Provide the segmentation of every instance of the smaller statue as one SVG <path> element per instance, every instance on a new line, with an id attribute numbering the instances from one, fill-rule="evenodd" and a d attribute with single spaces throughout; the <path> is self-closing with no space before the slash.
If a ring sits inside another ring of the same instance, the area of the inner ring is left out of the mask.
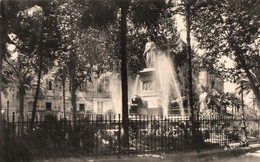
<path id="1" fill-rule="evenodd" d="M 131 99 L 130 109 L 130 113 L 138 113 L 138 109 L 146 108 L 147 110 L 147 101 L 142 100 L 142 98 L 140 96 L 136 95 Z"/>
<path id="2" fill-rule="evenodd" d="M 200 108 L 200 112 L 201 112 L 206 109 L 207 109 L 207 102 L 206 104 L 207 97 L 207 93 L 205 92 L 203 92 L 199 97 Z"/>
<path id="3" fill-rule="evenodd" d="M 148 35 L 147 40 L 148 41 L 145 46 L 145 50 L 143 54 L 147 68 L 149 68 L 154 67 L 155 61 L 155 55 L 156 47 L 154 42 L 152 41 L 150 35 L 149 37 Z"/>
<path id="4" fill-rule="evenodd" d="M 203 86 L 202 87 L 202 92 L 199 97 L 200 112 L 202 112 L 206 110 L 207 110 L 208 101 L 207 103 L 208 98 L 208 94 Z"/>

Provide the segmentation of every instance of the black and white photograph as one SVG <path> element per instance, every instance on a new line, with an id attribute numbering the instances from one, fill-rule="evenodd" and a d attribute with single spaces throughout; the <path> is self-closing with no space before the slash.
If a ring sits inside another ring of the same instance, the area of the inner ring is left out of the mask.
<path id="1" fill-rule="evenodd" d="M 158 162 L 245 162 L 260 161 L 260 0 L 0 0 L 0 148 L 0 162 Z"/>

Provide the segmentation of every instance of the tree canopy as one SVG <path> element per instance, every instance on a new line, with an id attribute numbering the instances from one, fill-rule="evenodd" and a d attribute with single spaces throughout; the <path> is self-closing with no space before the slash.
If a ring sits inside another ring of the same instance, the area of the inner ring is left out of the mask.
<path id="1" fill-rule="evenodd" d="M 260 74 L 259 57 L 259 27 L 255 22 L 254 24 L 255 18 L 253 14 L 249 14 L 248 10 L 257 3 L 257 1 L 229 0 L 220 0 L 222 1 L 209 0 L 204 6 L 196 8 L 196 4 L 194 4 L 196 9 L 193 14 L 192 20 L 193 20 L 192 28 L 194 32 L 194 35 L 199 42 L 199 48 L 206 49 L 206 53 L 203 59 L 204 63 L 216 70 L 227 80 L 238 81 L 242 76 L 246 76 L 251 83 L 251 87 L 259 103 L 260 103 L 260 91 L 259 80 L 255 79 L 254 76 Z M 231 68 L 226 68 L 220 62 L 224 55 L 235 61 L 235 66 Z"/>

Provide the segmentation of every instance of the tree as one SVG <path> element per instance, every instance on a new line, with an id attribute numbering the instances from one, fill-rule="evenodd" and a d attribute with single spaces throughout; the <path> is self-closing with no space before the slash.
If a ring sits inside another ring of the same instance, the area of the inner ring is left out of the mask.
<path id="1" fill-rule="evenodd" d="M 259 22 L 260 18 L 260 1 L 255 0 L 251 0 L 251 4 L 253 5 L 251 5 L 246 8 L 248 13 L 248 14 L 252 15 L 254 23 L 259 26 L 260 20 Z"/>
<path id="2" fill-rule="evenodd" d="M 58 60 L 57 62 L 60 70 L 67 74 L 69 81 L 69 85 L 71 97 L 72 111 L 73 120 L 76 120 L 76 98 L 77 100 L 76 92 L 78 88 L 84 80 L 89 79 L 91 82 L 93 73 L 99 75 L 105 71 L 103 70 L 109 69 L 112 60 L 108 51 L 109 44 L 105 41 L 107 37 L 106 33 L 101 30 L 90 28 L 84 29 L 79 27 L 83 22 L 81 18 L 83 14 L 84 8 L 82 4 L 78 2 L 72 1 L 66 1 L 62 4 L 61 4 L 58 10 L 58 26 L 61 33 L 61 47 L 56 53 Z"/>
<path id="3" fill-rule="evenodd" d="M 6 57 L 7 57 L 6 46 L 7 42 L 9 42 L 9 38 L 8 35 L 11 31 L 12 28 L 11 25 L 14 18 L 15 20 L 17 12 L 20 10 L 19 3 L 17 3 L 14 1 L 1 0 L 0 3 L 0 47 L 0 111 L 2 111 L 2 101 L 1 90 L 3 89 L 2 70 L 3 62 Z M 0 115 L 0 152 L 2 153 L 4 143 L 3 134 L 4 136 L 3 130 L 2 119 L 2 115 Z M 0 160 L 4 160 L 2 156 L 0 159 Z"/>
<path id="4" fill-rule="evenodd" d="M 26 58 L 26 56 L 23 56 L 19 55 L 17 60 L 11 60 L 11 62 L 7 61 L 5 62 L 3 70 L 3 75 L 5 80 L 8 85 L 12 85 L 10 84 L 16 85 L 16 86 L 18 90 L 19 102 L 19 117 L 20 121 L 18 121 L 24 123 L 24 97 L 26 93 L 26 90 L 31 89 L 33 84 L 34 78 L 34 74 L 31 67 L 32 67 L 28 62 L 29 58 Z"/>
<path id="5" fill-rule="evenodd" d="M 183 0 L 179 3 L 177 2 L 174 9 L 174 13 L 177 14 L 183 15 L 185 16 L 186 26 L 186 41 L 187 63 L 187 74 L 188 92 L 188 96 L 189 110 L 191 113 L 191 120 L 195 119 L 194 118 L 194 110 L 193 103 L 194 105 L 193 96 L 193 77 L 192 72 L 192 61 L 193 55 L 192 57 L 191 40 L 191 27 L 193 22 L 191 18 L 194 13 L 193 14 L 194 6 L 193 8 L 194 4 L 198 1 L 187 0 Z M 198 8 L 199 7 L 204 3 L 202 2 L 200 3 L 198 3 Z"/>
<path id="6" fill-rule="evenodd" d="M 258 110 L 260 106 L 260 92 L 259 85 L 250 71 L 254 71 L 256 74 L 260 74 L 259 57 L 259 52 L 257 48 L 259 41 L 257 38 L 259 37 L 259 27 L 254 23 L 255 19 L 252 15 L 248 13 L 248 10 L 258 2 L 253 0 L 251 1 L 234 0 L 230 1 L 220 0 L 222 1 L 208 0 L 206 5 L 194 11 L 192 28 L 195 36 L 199 42 L 199 47 L 207 50 L 205 57 L 206 63 L 210 64 L 214 64 L 213 68 L 217 69 L 222 74 L 223 78 L 227 79 L 231 79 L 234 81 L 238 80 L 242 74 L 245 74 L 251 84 L 252 91 L 253 91 L 257 101 Z M 230 58 L 236 62 L 234 68 L 228 69 L 222 66 L 219 62 L 222 56 L 226 56 Z"/>
<path id="7" fill-rule="evenodd" d="M 33 129 L 34 117 L 35 117 L 36 109 L 40 87 L 40 82 L 42 74 L 43 64 L 42 44 L 43 40 L 43 12 L 41 7 L 37 6 L 33 6 L 33 7 L 20 12 L 19 18 L 20 20 L 20 26 L 19 30 L 16 30 L 15 33 L 20 39 L 21 41 L 16 46 L 20 51 L 25 53 L 29 56 L 33 57 L 34 55 L 34 65 L 35 71 L 38 71 L 38 77 L 36 90 L 34 102 L 32 111 L 32 115 L 31 119 L 30 128 Z M 33 11 L 33 14 L 30 14 L 30 11 Z M 32 33 L 37 33 L 35 34 Z"/>
<path id="8" fill-rule="evenodd" d="M 2 80 L 1 82 L 2 77 L 1 74 L 2 76 L 1 70 L 2 72 L 2 67 L 4 60 L 8 57 L 7 50 L 7 43 L 11 41 L 10 40 L 8 34 L 10 34 L 12 31 L 14 27 L 14 23 L 13 22 L 15 21 L 17 12 L 19 12 L 23 7 L 21 4 L 14 1 L 9 1 L 4 0 L 0 1 L 1 12 L 0 13 L 0 32 L 1 36 L 0 43 L 0 89 L 2 89 Z M 2 110 L 1 93 L 0 94 L 0 111 Z M 0 116 L 0 122 L 1 120 L 1 114 Z"/>
<path id="9" fill-rule="evenodd" d="M 127 68 L 127 49 L 126 51 L 127 45 L 127 16 L 131 20 L 136 27 L 144 26 L 148 28 L 158 23 L 158 18 L 161 11 L 165 8 L 166 4 L 164 0 L 158 1 L 145 1 L 141 0 L 137 1 L 132 1 L 128 0 L 122 1 L 117 1 L 109 0 L 104 2 L 96 1 L 89 1 L 90 6 L 86 11 L 83 18 L 86 20 L 84 26 L 87 27 L 95 27 L 100 28 L 104 27 L 113 22 L 118 18 L 118 12 L 120 8 L 120 37 L 121 69 L 122 96 L 123 127 L 125 134 L 125 146 L 128 146 L 128 96 L 127 73 L 128 75 Z"/>
<path id="10" fill-rule="evenodd" d="M 66 120 L 66 80 L 68 77 L 67 71 L 66 69 L 66 65 L 60 65 L 63 63 L 61 62 L 57 64 L 61 66 L 59 66 L 55 76 L 55 82 L 60 83 L 62 83 L 62 94 L 63 106 L 64 116 L 64 120 Z"/>
<path id="11" fill-rule="evenodd" d="M 253 87 L 251 82 L 250 81 L 245 75 L 245 74 L 241 76 L 237 82 L 238 85 L 241 85 L 243 84 L 243 90 L 247 96 L 251 91 L 252 93 L 252 87 Z M 252 71 L 250 71 L 251 74 L 256 84 L 259 85 L 260 83 L 260 76 L 255 73 Z M 242 91 L 241 86 L 240 86 L 235 89 L 239 92 L 237 93 L 242 93 Z"/>
<path id="12" fill-rule="evenodd" d="M 45 0 L 43 1 L 33 1 L 29 3 L 25 3 L 25 9 L 18 12 L 16 22 L 18 25 L 14 28 L 13 32 L 19 40 L 18 42 L 13 42 L 21 53 L 23 53 L 33 58 L 33 66 L 34 70 L 38 75 L 37 85 L 35 95 L 32 114 L 32 118 L 30 126 L 32 130 L 35 117 L 36 107 L 40 90 L 41 78 L 43 72 L 47 72 L 53 65 L 54 55 L 54 51 L 59 47 L 58 40 L 60 36 L 57 27 L 56 12 L 57 2 L 52 0 Z"/>

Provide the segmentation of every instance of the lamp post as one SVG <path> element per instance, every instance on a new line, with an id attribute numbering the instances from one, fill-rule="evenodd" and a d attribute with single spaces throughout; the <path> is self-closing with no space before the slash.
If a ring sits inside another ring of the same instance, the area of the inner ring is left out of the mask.
<path id="1" fill-rule="evenodd" d="M 243 146 L 248 146 L 246 131 L 245 117 L 244 106 L 244 102 L 243 87 L 243 83 L 241 83 L 241 98 L 242 102 L 241 100 L 242 112 L 242 128 L 241 126 L 242 134 L 242 142 Z"/>

